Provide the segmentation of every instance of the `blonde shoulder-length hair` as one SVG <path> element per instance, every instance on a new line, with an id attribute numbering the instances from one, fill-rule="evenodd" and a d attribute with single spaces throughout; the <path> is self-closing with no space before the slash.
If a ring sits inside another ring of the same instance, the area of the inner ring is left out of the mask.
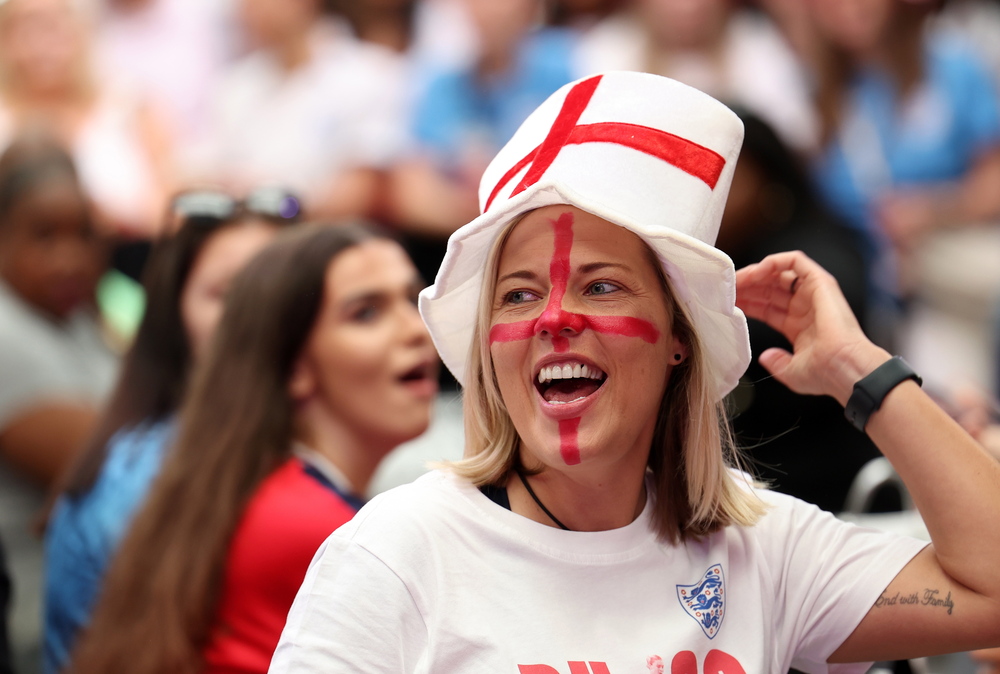
<path id="1" fill-rule="evenodd" d="M 671 284 L 651 249 L 647 248 L 651 263 L 658 272 L 671 315 L 671 330 L 688 348 L 688 358 L 675 368 L 660 405 L 648 461 L 655 507 L 653 518 L 658 537 L 673 544 L 708 535 L 730 524 L 752 526 L 764 512 L 764 503 L 746 486 L 738 483 L 742 462 L 734 445 L 723 402 L 713 399 L 703 349 L 680 302 L 675 302 Z M 515 467 L 520 440 L 501 395 L 492 364 L 488 337 L 500 255 L 513 228 L 524 218 L 524 214 L 507 225 L 491 249 L 485 270 L 464 385 L 463 405 L 466 442 L 465 459 L 447 464 L 449 469 L 478 486 L 491 485 L 504 486 Z"/>

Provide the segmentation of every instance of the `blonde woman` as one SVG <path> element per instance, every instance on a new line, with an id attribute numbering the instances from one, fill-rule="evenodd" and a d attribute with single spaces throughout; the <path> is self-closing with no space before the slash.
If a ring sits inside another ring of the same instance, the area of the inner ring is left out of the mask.
<path id="1" fill-rule="evenodd" d="M 865 338 L 831 276 L 800 253 L 779 254 L 735 274 L 730 260 L 713 246 L 743 130 L 730 110 L 696 90 L 652 74 L 614 73 L 570 84 L 535 111 L 485 172 L 480 192 L 484 214 L 455 234 L 435 285 L 422 294 L 420 309 L 445 362 L 465 387 L 467 459 L 375 499 L 321 547 L 304 581 L 271 664 L 272 672 L 508 672 L 522 674 L 624 674 L 660 659 L 673 672 L 864 672 L 864 663 L 1000 643 L 1000 581 L 990 567 L 1000 551 L 1000 468 L 920 391 L 915 373 Z M 883 450 L 907 482 L 934 538 L 933 545 L 850 526 L 800 501 L 755 487 L 736 466 L 720 404 L 750 361 L 745 316 L 736 306 L 737 288 L 743 310 L 786 334 L 795 350 L 764 352 L 762 364 L 797 392 L 833 395 Z"/>

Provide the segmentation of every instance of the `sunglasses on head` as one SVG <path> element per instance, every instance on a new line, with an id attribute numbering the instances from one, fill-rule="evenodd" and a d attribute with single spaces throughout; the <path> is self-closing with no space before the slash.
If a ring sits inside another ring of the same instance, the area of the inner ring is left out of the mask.
<path id="1" fill-rule="evenodd" d="M 185 222 L 196 224 L 214 225 L 244 214 L 254 215 L 281 222 L 295 223 L 300 219 L 302 212 L 301 200 L 294 194 L 284 188 L 272 187 L 264 187 L 252 191 L 243 199 L 237 199 L 223 192 L 207 190 L 195 190 L 183 193 L 175 197 L 171 204 L 171 210 L 174 216 Z"/>

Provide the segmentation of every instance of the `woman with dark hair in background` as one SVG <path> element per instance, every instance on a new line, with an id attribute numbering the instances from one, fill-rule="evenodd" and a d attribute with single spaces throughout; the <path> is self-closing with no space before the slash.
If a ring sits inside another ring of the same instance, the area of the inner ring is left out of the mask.
<path id="1" fill-rule="evenodd" d="M 72 672 L 266 672 L 289 607 L 315 551 L 330 533 L 353 516 L 374 470 L 389 450 L 425 431 L 436 392 L 437 357 L 414 303 L 422 282 L 399 244 L 359 228 L 317 226 L 283 234 L 239 275 L 231 290 L 215 341 L 182 407 L 178 437 L 162 473 L 113 564 L 90 628 L 83 636 L 69 666 Z"/>
<path id="2" fill-rule="evenodd" d="M 222 309 L 222 302 L 232 277 L 275 236 L 277 226 L 298 220 L 297 200 L 283 191 L 257 190 L 242 205 L 223 193 L 191 192 L 176 197 L 171 215 L 181 226 L 157 245 L 146 276 L 147 308 L 114 393 L 94 433 L 66 481 L 64 492 L 53 512 L 47 532 L 46 599 L 44 641 L 45 669 L 55 672 L 65 664 L 77 633 L 87 623 L 109 560 L 159 470 L 174 427 L 174 416 L 184 393 L 192 365 L 202 357 Z M 167 223 L 165 231 L 176 229 Z"/>

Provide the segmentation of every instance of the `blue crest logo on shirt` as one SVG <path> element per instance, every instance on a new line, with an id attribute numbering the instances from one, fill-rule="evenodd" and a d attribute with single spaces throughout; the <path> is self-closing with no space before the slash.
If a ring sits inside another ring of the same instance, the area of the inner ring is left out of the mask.
<path id="1" fill-rule="evenodd" d="M 714 638 L 720 629 L 725 613 L 725 594 L 723 570 L 721 564 L 716 564 L 709 568 L 700 580 L 692 585 L 676 585 L 678 598 L 682 606 L 689 616 L 698 622 L 706 636 L 710 639 Z"/>

